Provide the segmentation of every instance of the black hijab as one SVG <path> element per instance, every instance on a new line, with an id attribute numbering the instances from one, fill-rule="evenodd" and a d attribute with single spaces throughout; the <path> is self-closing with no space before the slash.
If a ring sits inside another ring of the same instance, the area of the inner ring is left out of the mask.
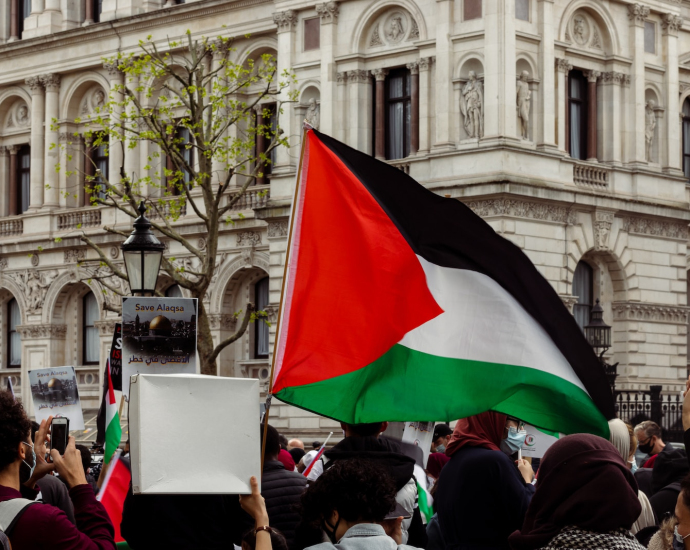
<path id="1" fill-rule="evenodd" d="M 509 538 L 510 546 L 516 550 L 533 550 L 544 546 L 566 526 L 573 526 L 599 533 L 605 533 L 621 528 L 629 529 L 639 516 L 641 512 L 636 481 L 616 448 L 608 441 L 597 436 L 586 434 L 577 434 L 562 438 L 548 450 L 541 462 L 538 477 L 537 488 L 529 506 L 522 529 L 513 533 Z"/>

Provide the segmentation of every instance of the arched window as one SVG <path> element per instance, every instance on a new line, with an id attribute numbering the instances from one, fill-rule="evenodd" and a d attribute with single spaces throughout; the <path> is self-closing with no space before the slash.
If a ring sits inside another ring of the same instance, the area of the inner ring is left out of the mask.
<path id="1" fill-rule="evenodd" d="M 94 323 L 99 319 L 98 303 L 93 293 L 90 292 L 83 297 L 82 335 L 83 349 L 83 364 L 98 364 L 99 360 L 99 342 L 98 331 Z"/>
<path id="2" fill-rule="evenodd" d="M 574 273 L 572 291 L 573 295 L 577 296 L 578 300 L 574 307 L 573 313 L 576 320 L 582 330 L 589 323 L 590 317 L 590 312 L 593 305 L 593 270 L 591 266 L 584 261 L 580 261 L 577 265 Z"/>
<path id="3" fill-rule="evenodd" d="M 574 159 L 585 160 L 587 157 L 587 126 L 588 106 L 587 102 L 588 84 L 587 80 L 582 72 L 578 70 L 573 70 L 569 72 L 568 83 L 568 89 L 569 145 L 569 150 L 570 156 Z"/>
<path id="4" fill-rule="evenodd" d="M 12 299 L 7 303 L 8 322 L 7 326 L 8 332 L 8 339 L 7 337 L 8 347 L 7 351 L 8 355 L 8 368 L 21 368 L 21 340 L 20 335 L 17 330 L 17 326 L 21 324 L 21 317 L 19 308 L 16 299 Z"/>
<path id="5" fill-rule="evenodd" d="M 682 133 L 683 145 L 683 167 L 684 173 L 687 178 L 690 178 L 690 97 L 684 100 L 682 112 L 683 118 L 682 127 L 683 135 Z"/>
<path id="6" fill-rule="evenodd" d="M 18 212 L 23 213 L 29 208 L 30 200 L 30 184 L 31 162 L 31 153 L 30 146 L 24 145 L 19 150 L 17 154 L 17 206 Z"/>
<path id="7" fill-rule="evenodd" d="M 255 321 L 255 358 L 267 358 L 269 353 L 269 328 L 263 319 Z M 255 283 L 255 299 L 256 309 L 260 311 L 265 309 L 268 305 L 269 301 L 269 280 L 267 276 Z"/>
<path id="8" fill-rule="evenodd" d="M 183 296 L 181 289 L 178 284 L 173 284 L 165 290 L 165 295 L 166 297 L 175 298 L 182 298 Z"/>

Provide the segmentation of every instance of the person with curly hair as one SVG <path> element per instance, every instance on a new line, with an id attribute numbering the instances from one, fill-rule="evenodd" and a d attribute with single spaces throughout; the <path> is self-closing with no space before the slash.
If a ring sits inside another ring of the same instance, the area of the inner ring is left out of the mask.
<path id="1" fill-rule="evenodd" d="M 3 518 L 1 528 L 9 538 L 13 548 L 21 550 L 29 549 L 74 550 L 115 550 L 113 526 L 104 507 L 97 501 L 90 485 L 86 482 L 80 452 L 76 449 L 74 437 L 70 437 L 63 457 L 54 448 L 50 453 L 51 463 L 46 460 L 46 445 L 50 439 L 49 433 L 52 417 L 41 423 L 33 441 L 31 439 L 31 423 L 22 407 L 9 392 L 0 391 L 0 518 Z M 63 511 L 50 505 L 34 502 L 38 494 L 37 482 L 55 469 L 70 488 L 69 494 L 74 506 L 76 526 L 71 523 Z"/>
<path id="2" fill-rule="evenodd" d="M 401 550 L 415 548 L 402 543 L 402 518 L 409 513 L 396 503 L 396 485 L 390 474 L 377 461 L 362 459 L 347 459 L 337 461 L 309 486 L 301 500 L 302 523 L 298 529 L 298 543 L 312 550 L 361 550 Z"/>

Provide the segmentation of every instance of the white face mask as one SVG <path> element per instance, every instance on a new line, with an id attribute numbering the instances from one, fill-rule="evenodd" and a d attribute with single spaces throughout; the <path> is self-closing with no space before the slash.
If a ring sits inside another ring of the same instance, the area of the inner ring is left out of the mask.
<path id="1" fill-rule="evenodd" d="M 508 430 L 508 436 L 501 441 L 500 448 L 503 452 L 509 456 L 513 455 L 516 452 L 521 449 L 527 435 L 524 429 L 519 431 L 514 427 L 511 426 Z"/>

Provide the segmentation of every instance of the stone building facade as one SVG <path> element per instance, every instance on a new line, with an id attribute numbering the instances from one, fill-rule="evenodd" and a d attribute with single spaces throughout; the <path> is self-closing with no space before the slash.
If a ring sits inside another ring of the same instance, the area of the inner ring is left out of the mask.
<path id="1" fill-rule="evenodd" d="M 96 259 L 77 237 L 83 231 L 120 262 L 119 242 L 100 229 L 105 225 L 127 229 L 131 221 L 113 210 L 85 206 L 80 182 L 54 170 L 57 162 L 68 163 L 51 145 L 82 129 L 75 119 L 89 116 L 123 75 L 102 58 L 135 51 L 139 40 L 150 34 L 161 47 L 190 30 L 194 37 L 236 36 L 234 58 L 239 61 L 267 52 L 276 55 L 279 71 L 290 67 L 296 75 L 301 98 L 279 116 L 292 148 L 278 150 L 270 174 L 237 205 L 245 219 L 222 230 L 220 265 L 207 305 L 216 339 L 231 334 L 236 324 L 232 314 L 268 284 L 267 310 L 276 318 L 286 249 L 289 209 L 299 155 L 301 123 L 305 118 L 339 140 L 397 166 L 435 192 L 465 202 L 498 232 L 522 248 L 584 326 L 594 300 L 600 299 L 614 336 L 608 360 L 619 363 L 619 388 L 642 389 L 654 383 L 674 391 L 687 375 L 687 260 L 690 159 L 690 32 L 683 28 L 690 5 L 682 1 L 650 0 L 640 3 L 582 0 L 347 0 L 316 3 L 303 0 L 77 0 L 2 0 L 0 15 L 0 383 L 9 375 L 26 401 L 29 387 L 23 381 L 29 368 L 69 364 L 77 366 L 81 394 L 87 407 L 97 406 L 103 363 L 116 317 L 102 309 L 104 297 L 97 283 L 86 281 L 77 263 Z M 268 377 L 269 357 L 258 350 L 254 328 L 221 355 L 221 375 Z M 287 433 L 314 437 L 337 425 L 281 404 L 274 409 L 273 422 Z M 145 173 L 145 151 L 117 154 L 99 160 L 109 172 Z M 204 247 L 204 237 L 191 210 L 177 222 Z M 170 282 L 162 278 L 161 288 L 175 294 Z M 169 244 L 171 256 L 182 252 Z"/>

